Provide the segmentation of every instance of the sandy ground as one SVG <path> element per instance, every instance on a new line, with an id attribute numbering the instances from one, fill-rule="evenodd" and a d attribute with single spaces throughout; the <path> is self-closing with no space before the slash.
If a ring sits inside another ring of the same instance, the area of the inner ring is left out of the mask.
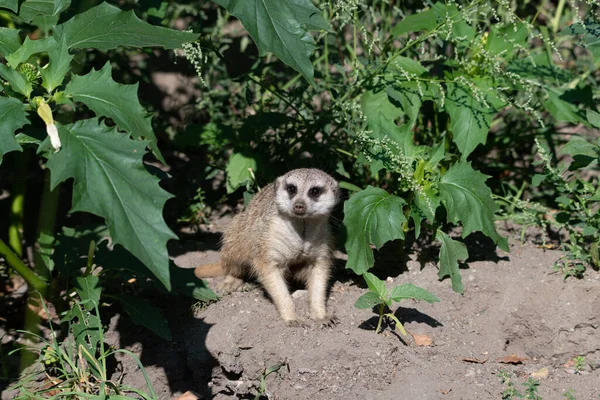
<path id="1" fill-rule="evenodd" d="M 523 392 L 523 383 L 534 373 L 540 374 L 538 391 L 543 399 L 563 399 L 567 390 L 578 400 L 600 398 L 600 274 L 590 269 L 584 279 L 563 281 L 563 275 L 552 271 L 552 266 L 561 253 L 511 240 L 511 253 L 470 250 L 474 258 L 462 272 L 465 289 L 464 295 L 453 293 L 448 280 L 438 281 L 436 265 L 418 259 L 420 252 L 413 252 L 407 262 L 407 271 L 388 280 L 388 286 L 411 282 L 434 293 L 442 300 L 434 304 L 412 301 L 401 302 L 395 314 L 410 333 L 429 336 L 433 343 L 428 346 L 418 346 L 412 336 L 403 337 L 389 325 L 382 334 L 374 334 L 376 317 L 373 311 L 354 309 L 354 302 L 365 290 L 340 264 L 330 291 L 328 306 L 341 322 L 333 328 L 288 328 L 281 322 L 273 305 L 260 288 L 231 294 L 203 309 L 192 310 L 189 303 L 176 301 L 163 307 L 175 336 L 173 342 L 163 342 L 115 315 L 108 341 L 130 349 L 141 357 L 159 398 L 171 399 L 190 389 L 205 398 L 254 398 L 266 369 L 278 365 L 282 366 L 266 378 L 266 396 L 271 399 L 500 399 L 507 386 L 497 374 L 502 370 L 512 373 L 516 388 Z M 209 234 L 204 242 L 188 241 L 179 246 L 175 262 L 183 268 L 216 260 L 218 254 L 214 249 L 218 234 Z M 143 389 L 144 381 L 132 362 L 124 359 L 125 382 Z M 296 290 L 294 296 L 299 315 L 308 316 L 305 290 Z M 584 361 L 578 371 L 570 360 L 581 355 Z M 502 363 L 507 355 L 519 358 L 520 364 Z"/>

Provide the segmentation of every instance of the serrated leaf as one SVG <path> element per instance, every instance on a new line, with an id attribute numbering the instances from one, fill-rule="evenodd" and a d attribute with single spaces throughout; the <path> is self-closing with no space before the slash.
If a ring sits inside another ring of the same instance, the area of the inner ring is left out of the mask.
<path id="1" fill-rule="evenodd" d="M 227 181 L 227 192 L 231 193 L 238 189 L 238 188 L 253 177 L 249 170 L 256 171 L 257 165 L 256 161 L 253 157 L 248 157 L 241 153 L 234 153 L 229 159 L 226 167 Z"/>
<path id="2" fill-rule="evenodd" d="M 59 43 L 48 52 L 49 61 L 47 66 L 41 70 L 42 81 L 42 85 L 48 92 L 52 92 L 57 87 L 61 85 L 66 75 L 70 69 L 70 63 L 73 57 L 68 50 L 68 46 L 65 40 L 63 40 Z"/>
<path id="3" fill-rule="evenodd" d="M 10 83 L 12 89 L 24 95 L 25 95 L 28 99 L 33 89 L 32 84 L 27 80 L 21 74 L 15 70 L 3 64 L 0 64 L 0 76 L 6 80 Z"/>
<path id="4" fill-rule="evenodd" d="M 88 119 L 64 126 L 57 124 L 59 135 L 63 146 L 59 152 L 50 154 L 47 164 L 51 172 L 51 189 L 55 188 L 59 183 L 70 178 L 74 178 L 72 205 L 71 212 L 80 211 L 89 212 L 104 218 L 108 226 L 114 243 L 120 244 L 142 261 L 167 289 L 170 290 L 169 261 L 166 246 L 168 240 L 176 238 L 164 221 L 162 211 L 164 203 L 172 196 L 158 186 L 158 179 L 146 171 L 142 160 L 147 142 L 131 140 L 128 136 L 108 127 L 94 119 Z"/>
<path id="5" fill-rule="evenodd" d="M 16 13 L 18 9 L 18 0 L 0 0 L 0 8 L 6 8 Z"/>
<path id="6" fill-rule="evenodd" d="M 463 293 L 464 289 L 459 269 L 458 260 L 466 260 L 468 257 L 468 252 L 464 243 L 452 239 L 445 233 L 439 230 L 436 232 L 436 239 L 440 241 L 441 245 L 439 259 L 439 269 L 438 276 L 440 280 L 448 276 L 451 278 L 452 288 L 456 293 Z"/>
<path id="7" fill-rule="evenodd" d="M 122 305 L 124 309 L 129 315 L 134 323 L 146 327 L 165 340 L 171 340 L 172 338 L 168 323 L 160 310 L 147 302 L 139 298 L 125 294 L 121 294 L 119 295 L 113 295 Z"/>
<path id="8" fill-rule="evenodd" d="M 412 138 L 412 133 L 408 124 L 400 126 L 396 125 L 395 121 L 404 115 L 404 111 L 392 103 L 388 96 L 387 90 L 381 90 L 379 91 L 368 91 L 364 93 L 361 99 L 361 107 L 366 118 L 371 135 L 375 138 L 380 139 L 387 137 L 394 141 L 398 145 L 400 150 L 408 157 L 414 157 L 419 151 L 418 147 L 414 145 Z"/>
<path id="9" fill-rule="evenodd" d="M 45 30 L 47 30 L 58 22 L 59 14 L 71 5 L 71 0 L 25 0 L 22 4 L 19 11 L 19 17 L 29 23 L 33 22 L 34 25 L 40 26 Z"/>
<path id="10" fill-rule="evenodd" d="M 370 186 L 366 189 L 352 195 L 344 205 L 344 222 L 348 235 L 345 245 L 348 256 L 346 268 L 351 269 L 358 274 L 363 274 L 374 265 L 374 256 L 369 244 L 373 244 L 379 249 L 387 241 L 404 238 L 402 227 L 403 223 L 407 221 L 403 212 L 404 200 L 388 193 L 382 189 Z"/>
<path id="11" fill-rule="evenodd" d="M 355 301 L 354 307 L 360 309 L 369 309 L 381 303 L 382 302 L 377 294 L 372 292 L 367 292 L 359 297 L 356 302 Z"/>
<path id="12" fill-rule="evenodd" d="M 29 122 L 26 115 L 25 108 L 26 106 L 19 100 L 15 98 L 0 97 L 0 164 L 1 166 L 4 154 L 13 151 L 22 151 L 21 147 L 18 143 L 15 136 L 15 131 L 21 128 Z"/>
<path id="13" fill-rule="evenodd" d="M 44 39 L 32 40 L 28 37 L 26 37 L 22 45 L 18 50 L 6 57 L 9 66 L 14 69 L 20 64 L 28 60 L 32 55 L 40 53 L 49 51 L 56 46 L 56 42 L 53 37 L 45 38 Z"/>
<path id="14" fill-rule="evenodd" d="M 149 142 L 149 146 L 155 156 L 162 162 L 164 161 L 157 145 L 157 141 L 152 128 L 151 119 L 139 102 L 137 94 L 138 88 L 138 83 L 130 85 L 119 84 L 112 79 L 112 69 L 108 61 L 101 70 L 93 70 L 84 76 L 73 75 L 64 92 L 66 96 L 70 96 L 76 101 L 83 103 L 98 115 L 112 118 L 119 128 L 128 132 L 136 139 L 143 138 Z"/>
<path id="15" fill-rule="evenodd" d="M 216 3 L 228 10 L 230 14 L 238 18 L 246 29 L 259 50 L 259 55 L 263 57 L 266 52 L 274 53 L 280 60 L 302 74 L 314 86 L 314 71 L 310 56 L 316 46 L 308 30 L 321 29 L 331 30 L 328 21 L 324 19 L 319 9 L 314 6 L 310 0 L 215 0 Z"/>
<path id="16" fill-rule="evenodd" d="M 408 284 L 399 285 L 393 288 L 390 292 L 390 297 L 394 302 L 398 302 L 404 299 L 408 299 L 423 300 L 429 303 L 440 302 L 439 298 L 432 293 L 426 290 L 411 283 L 406 283 Z"/>
<path id="17" fill-rule="evenodd" d="M 99 278 L 93 275 L 89 275 L 84 277 L 75 277 L 73 280 L 75 289 L 81 300 L 85 302 L 86 300 L 89 301 L 83 304 L 87 310 L 91 310 L 99 306 L 100 296 L 101 296 L 102 288 L 99 284 Z"/>
<path id="18" fill-rule="evenodd" d="M 68 322 L 71 330 L 73 338 L 78 347 L 82 346 L 95 352 L 96 349 L 102 337 L 102 325 L 99 317 L 89 312 L 84 311 L 81 303 L 75 303 L 70 310 L 69 309 L 61 319 L 62 324 Z"/>
<path id="19" fill-rule="evenodd" d="M 485 144 L 492 120 L 497 113 L 502 104 L 498 98 L 492 93 L 487 91 L 487 86 L 482 82 L 478 82 L 477 86 L 481 92 L 487 103 L 487 106 L 479 99 L 474 96 L 472 89 L 462 84 L 454 82 L 448 82 L 445 107 L 450 117 L 450 129 L 453 139 L 461 153 L 461 159 L 465 160 L 479 144 Z"/>
<path id="20" fill-rule="evenodd" d="M 184 32 L 151 25 L 141 20 L 131 11 L 123 11 L 118 8 L 104 2 L 99 5 L 88 10 L 59 25 L 55 29 L 55 38 L 59 43 L 64 37 L 69 49 L 94 48 L 101 50 L 107 50 L 116 48 L 120 46 L 137 47 L 163 47 L 167 49 L 179 48 L 182 44 L 196 40 L 199 35 L 189 32 Z"/>
<path id="21" fill-rule="evenodd" d="M 371 273 L 365 271 L 362 275 L 366 282 L 369 289 L 370 290 L 378 295 L 380 299 L 385 299 L 387 296 L 387 290 L 385 284 L 385 282 L 381 280 Z"/>
<path id="22" fill-rule="evenodd" d="M 5 27 L 0 27 L 0 54 L 6 57 L 8 55 L 18 50 L 21 45 L 21 42 L 19 36 L 19 30 Z"/>
<path id="23" fill-rule="evenodd" d="M 448 222 L 456 223 L 460 221 L 463 226 L 462 234 L 463 238 L 475 231 L 480 231 L 492 239 L 501 249 L 508 251 L 508 244 L 507 239 L 499 235 L 494 227 L 495 212 L 498 207 L 492 197 L 491 189 L 484 183 L 489 177 L 473 169 L 470 162 L 463 161 L 453 165 L 441 178 L 439 185 L 440 195 L 447 211 Z"/>

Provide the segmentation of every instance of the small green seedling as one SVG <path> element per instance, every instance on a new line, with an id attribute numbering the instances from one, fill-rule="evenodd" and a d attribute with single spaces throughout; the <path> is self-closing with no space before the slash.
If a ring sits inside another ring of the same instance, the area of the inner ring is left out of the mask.
<path id="1" fill-rule="evenodd" d="M 366 309 L 374 307 L 378 307 L 379 319 L 375 332 L 379 333 L 384 316 L 394 321 L 398 330 L 406 337 L 407 333 L 403 326 L 396 317 L 393 312 L 385 313 L 386 306 L 389 310 L 394 302 L 398 302 L 404 299 L 424 300 L 430 303 L 439 302 L 439 299 L 433 294 L 426 290 L 409 283 L 397 286 L 393 288 L 388 292 L 384 282 L 371 273 L 365 272 L 363 276 L 368 286 L 369 291 L 358 298 L 354 306 L 360 309 Z"/>
<path id="2" fill-rule="evenodd" d="M 580 374 L 585 368 L 585 357 L 581 356 L 578 356 L 573 359 L 574 363 L 575 372 Z"/>

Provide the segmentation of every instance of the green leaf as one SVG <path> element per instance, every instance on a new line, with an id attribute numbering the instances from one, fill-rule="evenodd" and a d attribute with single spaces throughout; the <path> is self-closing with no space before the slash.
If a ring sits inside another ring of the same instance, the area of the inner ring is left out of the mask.
<path id="1" fill-rule="evenodd" d="M 33 89 L 32 84 L 25 77 L 15 70 L 3 64 L 0 64 L 0 76 L 6 80 L 10 83 L 12 89 L 24 95 L 25 95 L 28 99 Z"/>
<path id="2" fill-rule="evenodd" d="M 365 271 L 362 275 L 366 282 L 369 289 L 370 290 L 378 295 L 380 299 L 385 299 L 387 296 L 387 290 L 385 284 L 385 282 L 381 280 L 371 273 Z"/>
<path id="3" fill-rule="evenodd" d="M 402 199 L 388 193 L 382 189 L 370 186 L 366 189 L 352 195 L 344 205 L 344 222 L 348 235 L 345 245 L 348 256 L 346 268 L 351 269 L 358 274 L 364 274 L 374 263 L 374 256 L 369 244 L 374 244 L 378 250 L 387 241 L 404 238 L 404 233 L 402 227 L 403 223 L 407 221 L 402 209 L 406 202 Z"/>
<path id="4" fill-rule="evenodd" d="M 58 22 L 60 13 L 70 6 L 71 2 L 70 0 L 25 0 L 22 4 L 19 13 L 19 17 L 25 21 L 34 25 L 40 26 L 43 30 L 47 31 Z"/>
<path id="5" fill-rule="evenodd" d="M 560 154 L 570 154 L 573 158 L 573 163 L 569 166 L 569 170 L 574 170 L 586 167 L 593 162 L 600 162 L 600 146 L 588 142 L 581 137 L 575 136 L 560 150 Z"/>
<path id="6" fill-rule="evenodd" d="M 463 161 L 453 165 L 442 177 L 438 187 L 448 215 L 448 222 L 456 223 L 460 221 L 463 225 L 462 236 L 464 238 L 474 231 L 480 231 L 489 237 L 502 249 L 509 252 L 507 239 L 499 235 L 494 227 L 495 212 L 498 207 L 492 197 L 491 189 L 484 183 L 489 177 L 473 169 L 470 162 Z"/>
<path id="7" fill-rule="evenodd" d="M 18 9 L 18 0 L 0 0 L 0 8 L 7 8 L 16 13 Z"/>
<path id="8" fill-rule="evenodd" d="M 119 295 L 113 295 L 122 305 L 124 309 L 129 315 L 134 323 L 146 327 L 165 340 L 171 340 L 172 338 L 168 323 L 160 310 L 147 302 L 139 298 L 125 294 L 121 294 Z"/>
<path id="9" fill-rule="evenodd" d="M 586 111 L 586 115 L 588 122 L 592 125 L 597 128 L 600 128 L 600 113 L 590 109 L 589 109 L 587 110 Z"/>
<path id="10" fill-rule="evenodd" d="M 102 337 L 102 325 L 99 317 L 91 313 L 84 310 L 81 303 L 74 303 L 71 309 L 67 311 L 61 319 L 62 324 L 68 322 L 68 323 L 77 347 L 82 346 L 87 349 L 93 350 L 90 353 L 94 353 Z"/>
<path id="11" fill-rule="evenodd" d="M 40 53 L 49 51 L 56 46 L 56 41 L 51 37 L 43 39 L 36 40 L 32 40 L 27 36 L 22 46 L 18 50 L 6 57 L 9 66 L 14 69 L 18 67 L 19 64 L 27 61 L 32 55 Z"/>
<path id="12" fill-rule="evenodd" d="M 422 66 L 420 62 L 407 57 L 401 56 L 395 56 L 388 61 L 387 70 L 391 70 L 402 75 L 406 72 L 419 76 L 420 76 L 428 71 Z"/>
<path id="13" fill-rule="evenodd" d="M 466 260 L 468 257 L 468 252 L 464 243 L 452 239 L 445 233 L 439 230 L 436 232 L 436 239 L 441 242 L 440 254 L 439 258 L 440 264 L 438 275 L 440 280 L 450 275 L 453 290 L 458 293 L 463 293 L 464 289 L 462 282 L 458 264 L 458 260 Z"/>
<path id="14" fill-rule="evenodd" d="M 408 299 L 423 300 L 429 303 L 440 302 L 439 298 L 430 292 L 411 283 L 400 285 L 393 288 L 390 292 L 391 299 L 395 302 L 399 302 L 403 299 Z"/>
<path id="15" fill-rule="evenodd" d="M 94 48 L 101 50 L 107 50 L 116 48 L 120 46 L 139 47 L 163 47 L 167 49 L 179 48 L 182 44 L 198 39 L 198 35 L 190 32 L 182 32 L 162 27 L 154 26 L 142 21 L 131 11 L 123 11 L 105 2 L 88 10 L 57 26 L 55 30 L 55 37 L 58 43 L 64 38 L 69 49 Z"/>
<path id="16" fill-rule="evenodd" d="M 476 87 L 478 87 L 481 95 L 487 101 L 487 106 L 473 95 L 473 90 L 469 87 L 459 83 L 453 82 L 447 84 L 447 94 L 445 103 L 445 107 L 450 117 L 450 129 L 453 139 L 461 153 L 461 157 L 464 161 L 479 144 L 485 144 L 492 120 L 497 113 L 499 108 L 502 104 L 496 96 L 487 90 L 489 88 L 482 82 L 477 82 Z"/>
<path id="17" fill-rule="evenodd" d="M 543 101 L 544 105 L 549 112 L 559 121 L 564 121 L 574 123 L 583 122 L 588 123 L 579 113 L 577 107 L 573 104 L 560 98 L 560 94 L 553 91 L 545 91 L 548 95 L 548 100 Z"/>
<path id="18" fill-rule="evenodd" d="M 84 304 L 87 310 L 91 310 L 95 307 L 99 307 L 100 296 L 103 288 L 99 284 L 99 278 L 93 275 L 89 275 L 84 277 L 77 277 L 73 279 L 75 289 L 77 293 L 82 301 L 88 300 L 90 301 Z"/>
<path id="19" fill-rule="evenodd" d="M 417 118 L 421 105 L 421 98 L 418 92 L 417 83 L 415 82 L 400 82 L 400 83 L 387 87 L 386 92 L 390 99 L 396 102 L 401 107 L 399 107 L 407 117 L 410 122 L 415 122 Z"/>
<path id="20" fill-rule="evenodd" d="M 372 292 L 367 292 L 359 297 L 355 303 L 353 307 L 360 309 L 369 309 L 383 302 L 376 293 Z"/>
<path id="21" fill-rule="evenodd" d="M 392 35 L 397 36 L 410 32 L 418 32 L 422 30 L 430 31 L 445 20 L 445 15 L 443 18 L 439 11 L 442 7 L 446 7 L 439 2 L 434 6 L 438 9 L 431 8 L 424 11 L 407 16 L 393 28 Z"/>
<path id="22" fill-rule="evenodd" d="M 546 179 L 546 175 L 540 174 L 535 174 L 532 179 L 532 185 L 533 187 L 537 187 Z"/>
<path id="23" fill-rule="evenodd" d="M 15 98 L 0 97 L 0 164 L 1 166 L 4 154 L 14 151 L 22 151 L 21 147 L 18 143 L 15 137 L 15 131 L 21 128 L 29 122 L 26 115 L 25 108 L 26 106 L 19 100 Z"/>
<path id="24" fill-rule="evenodd" d="M 93 70 L 84 76 L 73 75 L 71 80 L 67 85 L 64 92 L 66 96 L 70 96 L 76 101 L 83 103 L 99 116 L 110 117 L 122 129 L 128 132 L 136 139 L 143 138 L 149 142 L 149 146 L 155 156 L 162 162 L 164 161 L 157 145 L 157 140 L 152 129 L 151 119 L 140 104 L 137 96 L 138 84 L 128 85 L 119 84 L 112 79 L 110 62 L 107 62 L 101 70 Z"/>
<path id="25" fill-rule="evenodd" d="M 147 143 L 143 141 L 133 141 L 126 135 L 104 125 L 92 118 L 64 126 L 57 124 L 59 135 L 63 146 L 59 152 L 50 154 L 47 164 L 51 171 L 51 188 L 70 178 L 74 178 L 72 205 L 72 212 L 81 211 L 89 212 L 104 218 L 108 226 L 114 243 L 120 244 L 132 253 L 145 264 L 166 288 L 170 290 L 169 261 L 166 246 L 167 241 L 176 237 L 164 222 L 162 211 L 164 203 L 172 196 L 158 186 L 158 179 L 147 172 L 142 161 Z"/>
<path id="26" fill-rule="evenodd" d="M 49 61 L 47 66 L 41 70 L 42 81 L 42 85 L 48 92 L 52 92 L 56 88 L 61 85 L 70 69 L 70 63 L 73 58 L 73 56 L 69 53 L 67 44 L 65 40 L 62 40 L 61 42 L 51 49 L 48 53 Z"/>
<path id="27" fill-rule="evenodd" d="M 592 55 L 595 61 L 596 60 L 600 59 L 600 23 L 594 16 L 593 12 L 589 12 L 583 23 L 579 22 L 566 27 L 559 33 L 559 36 L 572 35 L 581 35 L 581 43 Z"/>
<path id="28" fill-rule="evenodd" d="M 251 179 L 253 178 L 249 170 L 256 171 L 257 165 L 256 160 L 251 157 L 247 157 L 241 153 L 234 153 L 229 159 L 226 167 L 227 181 L 227 192 L 232 193 Z"/>
<path id="29" fill-rule="evenodd" d="M 496 56 L 502 53 L 504 58 L 506 59 L 514 57 L 518 54 L 518 51 L 514 51 L 515 47 L 526 48 L 527 42 L 527 38 L 529 33 L 527 27 L 521 23 L 502 25 L 492 25 L 486 42 L 484 48 L 491 55 Z"/>
<path id="30" fill-rule="evenodd" d="M 314 86 L 314 71 L 310 56 L 316 46 L 308 30 L 320 29 L 331 30 L 329 24 L 323 17 L 319 9 L 314 6 L 310 0 L 215 0 L 216 3 L 228 10 L 230 14 L 237 17 L 246 29 L 258 48 L 260 57 L 269 52 L 275 54 L 279 59 L 303 75 Z"/>
<path id="31" fill-rule="evenodd" d="M 19 36 L 19 30 L 4 27 L 0 27 L 0 54 L 5 57 L 10 54 L 18 50 L 21 45 L 21 42 Z"/>

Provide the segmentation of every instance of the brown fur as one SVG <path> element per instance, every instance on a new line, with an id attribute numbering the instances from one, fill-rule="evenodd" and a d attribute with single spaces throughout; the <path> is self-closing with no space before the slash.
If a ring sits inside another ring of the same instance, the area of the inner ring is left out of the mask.
<path id="1" fill-rule="evenodd" d="M 243 284 L 243 280 L 249 276 L 256 277 L 271 297 L 284 321 L 289 325 L 302 325 L 301 321 L 297 318 L 294 305 L 287 286 L 287 280 L 293 277 L 306 283 L 309 295 L 311 318 L 323 323 L 330 324 L 333 320 L 326 312 L 326 291 L 331 265 L 331 232 L 328 222 L 329 213 L 337 201 L 338 191 L 337 184 L 333 178 L 318 169 L 298 169 L 289 172 L 264 188 L 255 196 L 246 210 L 234 218 L 223 234 L 221 254 L 221 263 L 197 267 L 195 273 L 199 278 L 223 274 L 227 275 L 220 288 L 226 291 L 236 290 Z M 294 214 L 293 210 L 299 203 L 306 205 L 306 213 L 300 216 Z M 319 197 L 309 197 L 309 189 L 316 187 L 323 189 Z M 297 187 L 297 193 L 293 197 L 286 189 L 291 183 Z"/>

